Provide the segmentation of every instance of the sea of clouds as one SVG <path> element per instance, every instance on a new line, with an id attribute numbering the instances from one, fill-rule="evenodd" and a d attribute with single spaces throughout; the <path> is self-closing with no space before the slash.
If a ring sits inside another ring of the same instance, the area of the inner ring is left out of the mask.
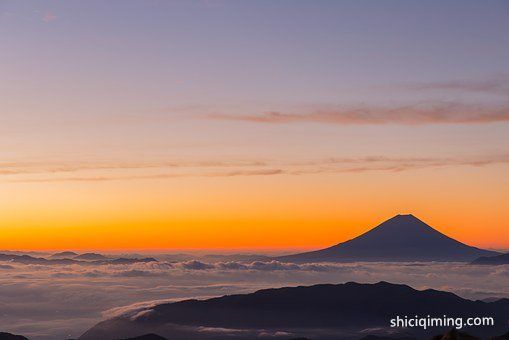
<path id="1" fill-rule="evenodd" d="M 0 331 L 6 331 L 25 335 L 34 340 L 58 340 L 77 337 L 100 320 L 123 314 L 134 315 L 155 304 L 189 298 L 204 298 L 235 293 L 248 293 L 262 288 L 330 283 L 342 283 L 350 281 L 370 283 L 381 281 L 407 284 L 418 289 L 431 288 L 450 291 L 468 299 L 485 299 L 509 297 L 509 265 L 499 266 L 477 266 L 460 263 L 399 263 L 293 264 L 274 261 L 235 261 L 209 262 L 196 259 L 177 262 L 164 261 L 123 265 L 31 265 L 0 261 Z"/>

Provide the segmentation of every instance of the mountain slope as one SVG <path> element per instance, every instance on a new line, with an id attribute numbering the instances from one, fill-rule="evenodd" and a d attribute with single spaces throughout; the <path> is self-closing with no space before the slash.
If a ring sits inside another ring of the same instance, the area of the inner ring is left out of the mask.
<path id="1" fill-rule="evenodd" d="M 105 339 L 114 339 L 154 332 L 170 339 L 223 339 L 229 330 L 239 339 L 256 339 L 261 333 L 284 334 L 319 339 L 350 337 L 363 329 L 374 328 L 388 328 L 392 318 L 404 315 L 469 317 L 483 315 L 489 315 L 495 318 L 496 327 L 468 329 L 478 334 L 487 335 L 499 334 L 506 331 L 506 320 L 509 313 L 509 300 L 502 300 L 492 303 L 467 300 L 451 293 L 433 290 L 419 291 L 405 285 L 399 285 L 382 282 L 375 284 L 350 283 L 335 285 L 330 284 L 310 286 L 260 290 L 251 294 L 225 296 L 206 300 L 189 300 L 173 303 L 158 305 L 129 316 L 119 317 L 99 323 L 82 335 L 79 340 Z M 429 329 L 420 335 L 430 336 L 445 331 L 450 327 Z M 424 332 L 418 329 L 406 329 L 413 332 Z"/>
<path id="2" fill-rule="evenodd" d="M 469 246 L 453 239 L 439 232 L 412 215 L 397 215 L 365 233 L 353 239 L 322 250 L 315 251 L 279 257 L 278 260 L 289 262 L 332 262 L 377 261 L 471 261 L 478 257 L 497 255 L 498 253 Z"/>

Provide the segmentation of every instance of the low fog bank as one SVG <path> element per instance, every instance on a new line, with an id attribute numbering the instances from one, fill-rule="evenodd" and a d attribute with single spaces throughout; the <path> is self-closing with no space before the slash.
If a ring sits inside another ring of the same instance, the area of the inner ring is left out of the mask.
<path id="1" fill-rule="evenodd" d="M 178 261 L 168 258 L 155 262 L 122 264 L 80 265 L 46 265 L 24 264 L 5 261 L 0 263 L 0 304 L 2 311 L 0 330 L 22 334 L 34 340 L 52 340 L 76 337 L 100 320 L 125 313 L 135 313 L 139 309 L 159 303 L 187 298 L 203 298 L 227 294 L 251 292 L 262 288 L 327 283 L 340 283 L 350 281 L 373 283 L 382 280 L 395 283 L 404 283 L 418 289 L 431 288 L 450 291 L 468 299 L 485 299 L 509 297 L 509 266 L 477 266 L 461 263 L 339 263 L 294 264 L 265 260 L 261 257 L 246 257 L 240 260 L 220 256 L 207 259 L 203 257 Z"/>

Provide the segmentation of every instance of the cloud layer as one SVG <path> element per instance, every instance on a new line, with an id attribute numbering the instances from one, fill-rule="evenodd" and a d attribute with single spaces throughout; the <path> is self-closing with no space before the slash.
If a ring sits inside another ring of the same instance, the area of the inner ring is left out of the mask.
<path id="1" fill-rule="evenodd" d="M 509 297 L 509 266 L 474 266 L 456 263 L 433 263 L 429 264 L 405 263 L 292 264 L 275 261 L 229 261 L 209 262 L 197 258 L 184 261 L 92 266 L 60 265 L 55 266 L 12 264 L 3 263 L 0 269 L 0 304 L 3 316 L 0 320 L 0 329 L 26 335 L 35 340 L 52 340 L 75 337 L 103 318 L 122 314 L 135 315 L 155 304 L 186 298 L 203 298 L 227 294 L 251 292 L 263 288 L 353 281 L 364 282 L 376 282 L 382 280 L 397 283 L 405 283 L 417 288 L 433 288 L 452 291 L 466 298 L 477 299 L 496 297 Z"/>

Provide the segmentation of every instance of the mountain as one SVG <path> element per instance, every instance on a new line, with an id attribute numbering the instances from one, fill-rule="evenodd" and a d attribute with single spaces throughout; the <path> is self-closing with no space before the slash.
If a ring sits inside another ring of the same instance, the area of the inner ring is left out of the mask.
<path id="1" fill-rule="evenodd" d="M 27 340 L 29 339 L 25 337 L 20 335 L 16 335 L 9 333 L 4 332 L 0 332 L 0 340 Z"/>
<path id="2" fill-rule="evenodd" d="M 481 265 L 500 265 L 509 264 L 509 253 L 505 254 L 504 254 L 493 256 L 486 256 L 480 257 L 473 261 L 472 264 Z"/>
<path id="3" fill-rule="evenodd" d="M 152 334 L 147 334 L 139 336 L 133 338 L 129 338 L 123 339 L 121 340 L 167 340 L 167 339 L 156 334 L 150 333 Z"/>
<path id="4" fill-rule="evenodd" d="M 74 257 L 78 256 L 78 254 L 74 252 L 70 251 L 63 251 L 65 252 L 61 252 L 53 254 L 48 258 L 55 259 L 70 259 Z"/>
<path id="5" fill-rule="evenodd" d="M 506 332 L 507 328 L 506 320 L 509 313 L 509 300 L 505 299 L 494 302 L 471 301 L 448 292 L 433 290 L 416 290 L 408 286 L 381 282 L 374 284 L 362 284 L 350 282 L 343 284 L 326 284 L 261 290 L 250 294 L 232 295 L 204 300 L 189 300 L 157 305 L 98 323 L 79 338 L 80 340 L 111 339 L 125 338 L 150 333 L 156 333 L 169 339 L 193 339 L 216 340 L 228 338 L 233 334 L 237 340 L 259 339 L 262 334 L 288 334 L 288 338 L 304 337 L 316 340 L 328 339 L 359 338 L 370 334 L 366 329 L 373 329 L 379 336 L 382 329 L 394 336 L 395 328 L 390 328 L 391 320 L 399 316 L 436 316 L 440 318 L 444 315 L 464 318 L 489 315 L 495 319 L 495 326 L 485 327 L 469 327 L 469 333 L 485 337 Z M 405 336 L 415 336 L 419 339 L 429 338 L 435 334 L 449 330 L 452 326 L 423 329 L 419 328 L 404 328 Z"/>
<path id="6" fill-rule="evenodd" d="M 322 250 L 314 251 L 280 257 L 276 260 L 287 262 L 329 262 L 382 261 L 416 261 L 469 262 L 481 256 L 489 256 L 498 255 L 498 253 L 469 246 L 453 239 L 439 232 L 412 215 L 397 215 L 356 238 L 347 241 Z"/>
<path id="7" fill-rule="evenodd" d="M 358 339 L 361 340 L 418 340 L 417 338 L 408 336 L 398 336 L 394 337 L 390 336 L 370 335 L 368 335 Z"/>
<path id="8" fill-rule="evenodd" d="M 48 259 L 40 257 L 34 257 L 27 255 L 0 254 L 0 262 L 4 262 L 24 264 L 54 265 L 70 265 L 74 264 L 83 265 L 121 265 L 138 263 L 157 262 L 156 258 L 121 258 L 111 259 L 107 258 L 104 260 L 80 260 L 64 258 L 60 259 Z"/>
<path id="9" fill-rule="evenodd" d="M 106 260 L 109 258 L 105 256 L 100 254 L 94 253 L 85 253 L 74 257 L 74 259 L 79 260 L 95 261 L 100 260 Z"/>
<path id="10" fill-rule="evenodd" d="M 74 264 L 80 262 L 70 259 L 48 259 L 40 257 L 35 257 L 28 255 L 0 254 L 0 261 L 6 261 L 11 263 L 30 264 L 36 264 L 47 265 L 54 264 L 63 265 Z"/>
<path id="11" fill-rule="evenodd" d="M 442 335 L 438 335 L 431 338 L 431 340 L 482 340 L 477 337 L 471 335 L 465 332 L 460 331 L 454 328 Z"/>

